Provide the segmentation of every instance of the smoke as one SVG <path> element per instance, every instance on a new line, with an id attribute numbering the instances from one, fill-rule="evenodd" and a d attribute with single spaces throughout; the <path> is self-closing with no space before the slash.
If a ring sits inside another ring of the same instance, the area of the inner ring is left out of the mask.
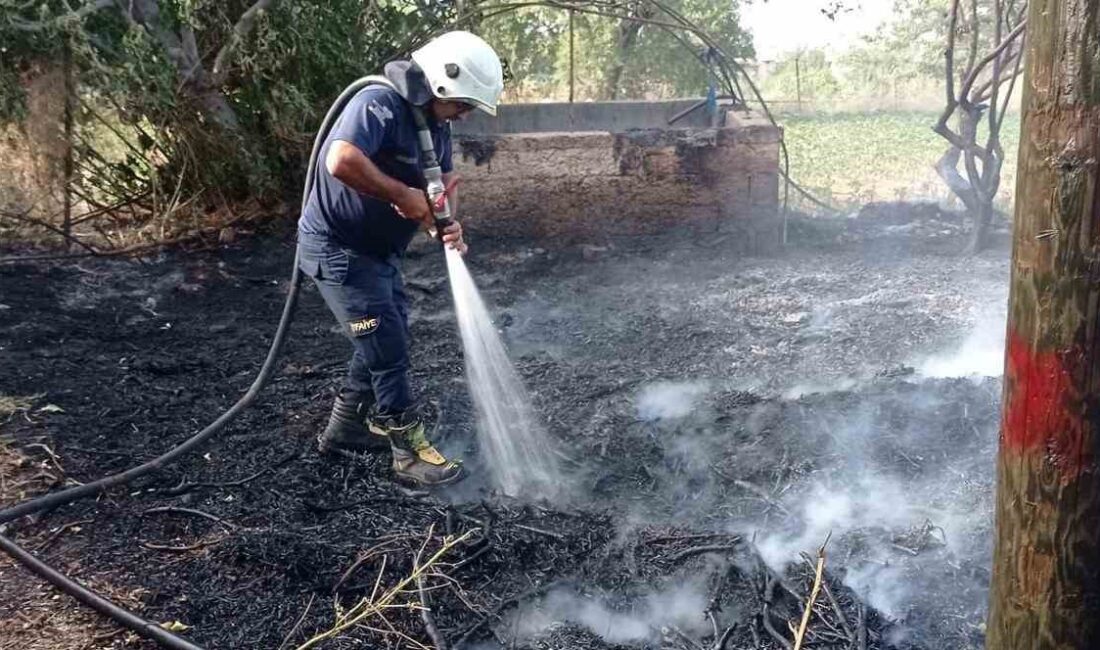
<path id="1" fill-rule="evenodd" d="M 799 557 L 799 553 L 809 551 L 821 545 L 828 535 L 839 536 L 856 529 L 880 527 L 889 528 L 905 526 L 912 520 L 912 509 L 901 485 L 885 479 L 868 475 L 857 477 L 853 485 L 830 487 L 820 483 L 813 484 L 807 492 L 798 497 L 802 509 L 794 511 L 800 523 L 793 532 L 766 534 L 758 540 L 757 546 L 762 558 L 776 571 L 782 571 L 785 566 Z"/>
<path id="2" fill-rule="evenodd" d="M 920 375 L 924 377 L 937 378 L 962 377 L 976 378 L 989 377 L 1000 377 L 1003 373 L 1004 359 L 1006 311 L 1004 303 L 998 303 L 999 306 L 988 306 L 980 315 L 975 326 L 958 347 L 945 353 L 931 356 L 915 364 Z"/>
<path id="3" fill-rule="evenodd" d="M 889 380 L 861 384 L 857 393 L 817 396 L 799 401 L 795 409 L 810 414 L 797 425 L 809 446 L 818 445 L 812 472 L 787 484 L 775 499 L 790 514 L 784 520 L 736 521 L 729 528 L 755 541 L 759 554 L 774 571 L 782 573 L 804 553 L 811 554 L 829 537 L 827 567 L 866 602 L 895 621 L 907 621 L 909 611 L 938 611 L 945 617 L 965 612 L 979 619 L 984 609 L 987 585 L 973 567 L 986 567 L 990 550 L 992 462 L 996 437 L 998 382 L 994 380 L 925 379 L 916 384 Z M 760 430 L 774 430 L 783 406 L 772 406 L 761 415 Z M 906 623 L 919 627 L 940 619 L 930 616 Z"/>
<path id="4" fill-rule="evenodd" d="M 911 588 L 908 584 L 906 573 L 902 567 L 892 564 L 889 556 L 881 552 L 862 564 L 850 568 L 846 571 L 844 583 L 854 591 L 862 596 L 868 604 L 884 614 L 894 619 L 901 618 L 911 597 Z"/>
<path id="5" fill-rule="evenodd" d="M 640 643 L 657 638 L 662 628 L 674 626 L 688 633 L 701 633 L 706 631 L 704 613 L 707 606 L 707 599 L 700 584 L 691 582 L 672 586 L 668 590 L 652 592 L 624 607 L 612 607 L 604 596 L 580 594 L 570 589 L 558 589 L 518 609 L 500 628 L 520 641 L 528 641 L 552 629 L 555 625 L 569 623 L 583 627 L 608 642 L 617 644 Z"/>
<path id="6" fill-rule="evenodd" d="M 648 422 L 683 418 L 691 414 L 699 400 L 709 389 L 705 382 L 657 382 L 644 386 L 639 392 L 636 400 L 637 418 Z"/>

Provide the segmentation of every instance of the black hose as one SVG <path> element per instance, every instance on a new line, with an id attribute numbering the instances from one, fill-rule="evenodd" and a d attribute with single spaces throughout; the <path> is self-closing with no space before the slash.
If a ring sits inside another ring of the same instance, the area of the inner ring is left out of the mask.
<path id="1" fill-rule="evenodd" d="M 182 639 L 163 628 L 128 611 L 76 583 L 69 578 L 39 560 L 6 537 L 0 536 L 0 549 L 44 579 L 58 588 L 94 610 L 113 619 L 142 636 L 155 641 L 162 646 L 176 650 L 202 650 L 202 648 Z"/>
<path id="2" fill-rule="evenodd" d="M 262 367 L 245 395 L 204 429 L 156 458 L 133 468 L 72 488 L 30 499 L 0 512 L 0 533 L 4 524 L 24 516 L 64 505 L 85 497 L 100 495 L 112 487 L 129 483 L 138 478 L 158 471 L 209 440 L 252 403 L 268 382 L 280 355 L 294 314 L 302 281 L 298 255 L 296 251 L 287 297 L 275 335 Z M 203 650 L 168 631 L 110 602 L 45 564 L 10 539 L 0 534 L 0 549 L 45 581 L 142 636 L 174 650 Z M 313 144 L 307 170 L 301 209 L 304 210 L 315 180 L 315 171 L 321 147 L 336 118 L 350 99 L 371 81 L 367 76 L 351 83 L 340 95 L 326 113 Z"/>

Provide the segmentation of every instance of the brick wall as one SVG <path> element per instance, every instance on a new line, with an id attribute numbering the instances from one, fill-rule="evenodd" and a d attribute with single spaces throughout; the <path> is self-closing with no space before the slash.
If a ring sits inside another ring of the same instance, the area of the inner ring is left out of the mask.
<path id="1" fill-rule="evenodd" d="M 722 128 L 644 129 L 619 133 L 601 132 L 482 134 L 456 134 L 455 167 L 463 179 L 458 214 L 471 231 L 538 239 L 550 237 L 572 241 L 597 243 L 615 236 L 651 234 L 671 228 L 688 228 L 701 235 L 719 232 L 734 233 L 746 252 L 766 253 L 778 246 L 781 224 L 778 213 L 778 171 L 780 130 L 755 115 L 730 111 Z"/>

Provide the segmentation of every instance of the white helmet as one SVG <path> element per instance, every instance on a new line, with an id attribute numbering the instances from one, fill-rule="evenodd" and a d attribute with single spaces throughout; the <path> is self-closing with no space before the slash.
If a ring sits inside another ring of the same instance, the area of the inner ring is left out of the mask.
<path id="1" fill-rule="evenodd" d="M 496 107 L 503 89 L 503 69 L 499 58 L 491 46 L 478 36 L 465 31 L 453 31 L 441 35 L 412 53 L 412 59 L 423 71 L 432 94 L 439 99 L 467 101 L 491 115 L 496 115 Z"/>

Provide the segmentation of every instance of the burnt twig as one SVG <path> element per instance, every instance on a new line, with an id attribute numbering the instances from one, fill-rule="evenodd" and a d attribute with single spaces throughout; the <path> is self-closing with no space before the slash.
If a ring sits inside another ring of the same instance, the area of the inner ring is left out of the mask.
<path id="1" fill-rule="evenodd" d="M 316 594 L 311 594 L 307 606 L 295 624 L 287 634 L 276 650 L 283 650 L 295 635 L 307 616 L 315 599 Z"/>
<path id="2" fill-rule="evenodd" d="M 554 538 L 560 541 L 565 541 L 566 537 L 558 533 L 537 528 L 521 524 L 514 524 L 514 527 L 523 530 Z"/>
<path id="3" fill-rule="evenodd" d="M 452 650 L 460 650 L 470 640 L 472 636 L 492 619 L 498 618 L 504 610 L 529 598 L 535 597 L 564 582 L 563 580 L 549 582 L 512 597 L 503 600 L 490 612 L 466 629 L 459 637 L 452 647 Z"/>
<path id="4" fill-rule="evenodd" d="M 729 626 L 712 647 L 712 650 L 725 650 L 725 647 L 737 627 L 736 623 Z"/>
<path id="5" fill-rule="evenodd" d="M 733 550 L 737 548 L 737 542 L 739 538 L 734 538 L 735 543 L 723 545 L 707 545 L 689 548 L 681 551 L 669 557 L 669 562 L 674 563 L 695 555 L 714 552 L 723 552 Z"/>
<path id="6" fill-rule="evenodd" d="M 437 650 L 447 650 L 447 645 L 445 639 L 436 625 L 432 614 L 428 596 L 424 587 L 424 580 L 422 575 L 417 580 L 418 592 L 421 604 L 421 617 L 429 637 Z"/>
<path id="7" fill-rule="evenodd" d="M 714 473 L 721 478 L 731 482 L 738 487 L 750 492 L 758 497 L 770 506 L 775 508 L 785 515 L 790 515 L 789 510 L 777 501 L 765 490 L 747 481 L 737 479 L 726 474 L 717 469 L 717 467 L 712 466 L 711 468 Z"/>
<path id="8" fill-rule="evenodd" d="M 156 507 L 145 510 L 141 515 L 155 514 L 159 513 L 168 514 L 186 514 L 207 519 L 223 526 L 230 530 L 235 530 L 239 528 L 237 525 L 209 513 L 195 509 L 179 507 Z"/>
<path id="9" fill-rule="evenodd" d="M 186 552 L 200 549 L 220 543 L 227 538 L 224 537 L 212 540 L 201 540 L 189 545 L 178 546 L 164 545 L 147 542 L 140 542 L 142 547 L 150 550 L 170 552 Z"/>
<path id="10" fill-rule="evenodd" d="M 242 479 L 232 481 L 216 483 L 198 483 L 188 482 L 185 477 L 180 483 L 174 487 L 163 490 L 163 494 L 170 496 L 177 496 L 194 489 L 205 488 L 213 488 L 240 487 L 271 471 L 268 467 Z"/>
<path id="11" fill-rule="evenodd" d="M 68 530 L 78 526 L 93 523 L 94 519 L 83 519 L 64 524 L 37 547 L 35 549 L 36 552 L 41 552 L 54 542 L 58 538 Z"/>
<path id="12" fill-rule="evenodd" d="M 790 642 L 774 628 L 770 620 L 771 614 L 770 608 L 774 595 L 775 586 L 780 582 L 777 578 L 773 577 L 768 582 L 765 591 L 763 602 L 761 621 L 766 631 L 786 650 L 792 650 L 792 646 Z"/>

